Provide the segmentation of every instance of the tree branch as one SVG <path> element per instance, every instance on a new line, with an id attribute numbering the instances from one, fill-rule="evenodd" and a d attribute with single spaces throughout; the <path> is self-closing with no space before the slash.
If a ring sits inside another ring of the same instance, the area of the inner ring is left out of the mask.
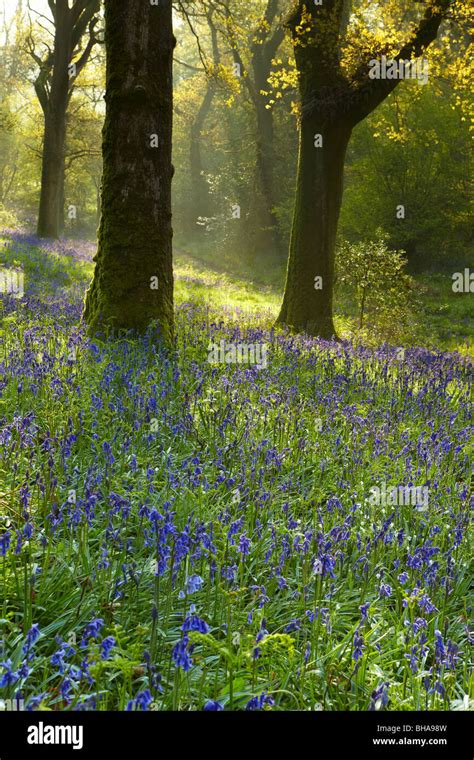
<path id="1" fill-rule="evenodd" d="M 436 40 L 441 23 L 446 17 L 453 4 L 453 0 L 434 0 L 431 6 L 427 8 L 417 28 L 409 41 L 405 44 L 394 58 L 395 61 L 408 60 L 418 57 Z M 354 125 L 368 116 L 384 100 L 392 93 L 401 80 L 397 79 L 369 79 L 367 66 L 367 74 L 363 82 L 356 88 L 355 96 L 350 98 L 351 105 L 349 113 Z"/>

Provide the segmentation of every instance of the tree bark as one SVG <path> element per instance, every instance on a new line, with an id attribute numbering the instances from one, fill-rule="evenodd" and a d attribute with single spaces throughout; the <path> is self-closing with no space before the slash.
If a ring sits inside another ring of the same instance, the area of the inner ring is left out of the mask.
<path id="1" fill-rule="evenodd" d="M 276 203 L 276 192 L 274 180 L 274 171 L 276 155 L 274 144 L 274 119 L 273 112 L 267 108 L 263 93 L 267 88 L 273 60 L 284 37 L 284 28 L 277 20 L 281 0 L 267 0 L 266 7 L 258 25 L 252 32 L 251 57 L 249 69 L 253 76 L 246 76 L 244 81 L 255 110 L 256 122 L 256 177 L 260 194 L 260 203 L 255 204 L 254 218 L 262 233 L 259 247 L 263 254 L 272 260 L 277 262 L 284 258 L 283 242 L 277 217 L 274 210 Z M 246 70 L 230 21 L 230 14 L 227 8 L 228 35 L 235 62 L 240 65 L 242 71 Z"/>
<path id="2" fill-rule="evenodd" d="M 352 128 L 339 122 L 322 125 L 318 117 L 303 118 L 301 125 L 294 219 L 292 228 L 286 286 L 282 307 L 278 320 L 295 330 L 329 339 L 336 334 L 333 319 L 333 298 L 336 234 L 343 193 L 343 179 L 345 155 Z M 322 134 L 323 148 L 316 148 L 315 144 L 315 134 Z M 316 277 L 322 277 L 322 288 L 316 290 Z"/>
<path id="3" fill-rule="evenodd" d="M 130 329 L 144 331 L 150 323 L 157 321 L 164 341 L 171 342 L 173 334 L 173 295 L 171 197 L 172 166 L 171 159 L 172 133 L 172 60 L 175 41 L 173 34 L 171 3 L 161 3 L 157 6 L 145 5 L 139 0 L 105 0 L 105 38 L 107 62 L 106 89 L 106 113 L 103 134 L 103 171 L 100 230 L 94 278 L 86 297 L 84 317 L 92 334 L 111 328 L 113 332 Z M 153 147 L 153 135 L 158 135 L 158 147 Z M 157 278 L 158 289 L 151 287 L 153 278 Z"/>
<path id="4" fill-rule="evenodd" d="M 61 4 L 56 5 L 54 49 L 49 97 L 40 98 L 44 114 L 44 132 L 40 198 L 37 227 L 37 235 L 42 237 L 59 238 L 64 218 L 64 159 L 66 132 L 66 115 L 69 98 L 69 74 L 68 67 L 72 56 L 70 32 L 69 10 Z"/>
<path id="5" fill-rule="evenodd" d="M 282 307 L 277 321 L 299 331 L 327 339 L 336 335 L 333 319 L 333 300 L 336 233 L 342 200 L 344 163 L 347 146 L 354 126 L 369 115 L 396 87 L 399 80 L 368 78 L 368 65 L 360 67 L 360 79 L 347 80 L 340 69 L 341 43 L 347 28 L 351 3 L 347 0 L 325 0 L 324 5 L 316 6 L 309 0 L 298 0 L 288 21 L 292 34 L 301 104 L 300 143 L 295 208 L 286 283 Z M 414 34 L 395 58 L 404 60 L 419 56 L 436 38 L 441 23 L 451 4 L 451 0 L 433 0 L 433 5 L 427 8 Z M 322 147 L 315 147 L 315 135 L 322 135 Z M 322 287 L 315 288 L 315 277 L 322 277 Z"/>
<path id="6" fill-rule="evenodd" d="M 99 0 L 76 0 L 70 8 L 67 0 L 51 0 L 49 3 L 54 22 L 54 47 L 43 60 L 36 54 L 33 41 L 29 38 L 30 45 L 29 52 L 39 67 L 39 73 L 34 83 L 35 90 L 43 111 L 44 127 L 40 199 L 37 226 L 37 234 L 41 237 L 58 238 L 64 229 L 65 143 L 66 139 L 67 111 L 75 80 L 86 64 L 95 43 L 94 30 L 100 5 Z M 75 75 L 68 70 L 75 52 L 79 47 L 88 26 L 89 34 L 87 43 L 79 58 L 75 61 L 76 69 Z"/>
<path id="7" fill-rule="evenodd" d="M 213 67 L 211 71 L 207 71 L 207 83 L 205 95 L 191 126 L 190 141 L 190 171 L 192 202 L 192 219 L 191 230 L 194 232 L 205 227 L 196 225 L 199 219 L 211 217 L 213 209 L 210 189 L 204 175 L 201 149 L 202 145 L 202 132 L 207 118 L 210 112 L 217 88 L 218 67 L 220 63 L 220 54 L 218 38 L 218 31 L 213 19 L 215 10 L 212 5 L 207 10 L 206 17 L 211 37 L 212 51 L 212 61 Z"/>
<path id="8" fill-rule="evenodd" d="M 56 115 L 48 114 L 45 118 L 44 138 L 42 160 L 41 186 L 37 230 L 38 236 L 43 237 L 57 238 L 59 234 L 61 186 L 62 182 L 61 173 L 61 158 L 64 152 L 65 134 L 65 114 L 60 118 Z"/>

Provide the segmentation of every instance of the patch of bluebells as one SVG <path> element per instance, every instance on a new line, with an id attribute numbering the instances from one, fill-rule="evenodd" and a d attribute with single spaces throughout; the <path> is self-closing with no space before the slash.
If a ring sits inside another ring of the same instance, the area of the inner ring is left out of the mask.
<path id="1" fill-rule="evenodd" d="M 228 687 L 228 669 L 207 654 L 227 648 L 238 661 L 251 709 L 285 709 L 292 704 L 281 684 L 287 684 L 299 707 L 310 708 L 304 664 L 324 656 L 334 674 L 365 671 L 364 689 L 341 689 L 329 683 L 332 703 L 345 709 L 383 709 L 396 704 L 403 688 L 395 662 L 404 662 L 411 678 L 423 682 L 430 707 L 467 690 L 464 667 L 471 635 L 464 626 L 465 604 L 459 592 L 468 556 L 469 444 L 473 428 L 468 388 L 472 364 L 458 355 L 418 348 L 408 349 L 403 364 L 396 363 L 396 350 L 324 341 L 269 328 L 266 318 L 226 307 L 213 310 L 188 300 L 177 305 L 177 352 L 171 357 L 161 350 L 156 331 L 117 343 L 87 338 L 80 320 L 83 291 L 67 281 L 92 259 L 91 246 L 62 241 L 50 245 L 18 232 L 11 232 L 6 255 L 25 260 L 34 276 L 24 300 L 3 299 L 3 313 L 14 320 L 0 360 L 0 470 L 15 501 L 7 520 L 0 514 L 0 563 L 7 579 L 12 619 L 21 621 L 25 605 L 12 580 L 28 590 L 32 621 L 18 646 L 18 631 L 8 633 L 0 657 L 0 687 L 8 694 L 20 687 L 34 710 L 42 703 L 74 709 L 96 709 L 103 688 L 111 690 L 107 707 L 144 711 L 159 694 L 165 710 L 174 702 L 169 675 L 175 667 L 189 675 L 182 702 L 186 709 L 219 709 L 220 699 L 204 701 L 202 694 L 219 695 Z M 370 510 L 364 489 L 381 481 L 428 485 L 431 508 L 425 513 L 398 508 Z M 247 366 L 210 366 L 205 349 L 208 341 L 268 342 L 273 357 L 264 373 Z M 77 646 L 69 644 L 63 601 L 55 601 L 58 577 L 46 570 L 46 560 L 61 552 L 75 571 L 61 575 L 61 596 L 78 611 Z M 146 649 L 137 685 L 124 686 L 123 659 L 133 661 Z M 290 640 L 298 667 L 276 647 L 267 669 L 261 653 Z M 359 665 L 365 655 L 384 673 L 377 678 Z M 314 419 L 324 417 L 324 442 L 313 435 Z M 43 633 L 53 622 L 58 624 L 56 641 Z M 118 635 L 116 625 L 127 620 L 126 636 Z M 78 574 L 85 590 L 79 604 L 77 590 Z M 107 687 L 101 679 L 100 673 L 113 674 Z"/>

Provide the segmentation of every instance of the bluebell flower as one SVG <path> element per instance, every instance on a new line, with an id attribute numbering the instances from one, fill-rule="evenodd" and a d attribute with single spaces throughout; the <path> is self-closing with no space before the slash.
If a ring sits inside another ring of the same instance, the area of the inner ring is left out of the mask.
<path id="1" fill-rule="evenodd" d="M 10 546 L 11 540 L 11 532 L 7 531 L 0 535 L 0 556 L 5 557 L 8 550 Z"/>
<path id="2" fill-rule="evenodd" d="M 39 625 L 34 623 L 28 632 L 27 632 L 25 645 L 24 643 L 23 648 L 23 653 L 27 654 L 31 647 L 33 647 L 40 635 Z"/>
<path id="3" fill-rule="evenodd" d="M 369 711 L 377 711 L 384 707 L 388 704 L 388 694 L 389 682 L 384 682 L 373 691 L 371 696 L 371 700 L 369 708 Z"/>
<path id="4" fill-rule="evenodd" d="M 360 634 L 358 628 L 355 632 L 354 639 L 353 655 L 352 656 L 355 662 L 359 661 L 363 654 L 363 650 L 365 649 L 364 637 Z"/>
<path id="5" fill-rule="evenodd" d="M 434 634 L 435 638 L 435 653 L 436 661 L 441 664 L 444 663 L 445 658 L 446 654 L 446 650 L 444 644 L 442 635 L 439 630 L 435 630 Z"/>
<path id="6" fill-rule="evenodd" d="M 109 656 L 110 652 L 115 645 L 116 641 L 114 637 L 110 636 L 102 640 L 100 647 L 101 649 L 101 659 L 106 660 Z"/>
<path id="7" fill-rule="evenodd" d="M 191 669 L 193 662 L 188 649 L 189 638 L 186 633 L 181 640 L 174 646 L 172 653 L 172 658 L 176 667 L 181 668 L 186 672 L 187 672 Z"/>
<path id="8" fill-rule="evenodd" d="M 210 700 L 205 703 L 204 708 L 205 711 L 223 711 L 224 709 L 223 705 L 219 702 Z"/>
<path id="9" fill-rule="evenodd" d="M 129 701 L 126 707 L 126 711 L 147 711 L 149 706 L 154 701 L 149 688 L 138 694 L 134 699 Z"/>
<path id="10" fill-rule="evenodd" d="M 25 706 L 25 711 L 33 711 L 40 706 L 41 703 L 48 694 L 45 692 L 29 698 Z"/>
<path id="11" fill-rule="evenodd" d="M 416 634 L 421 630 L 427 627 L 427 622 L 424 618 L 416 617 L 412 624 L 413 632 Z"/>
<path id="12" fill-rule="evenodd" d="M 100 630 L 104 623 L 103 619 L 97 618 L 88 623 L 85 628 L 83 634 L 80 646 L 83 648 L 87 647 L 87 640 L 90 638 L 95 639 L 99 636 Z"/>
<path id="13" fill-rule="evenodd" d="M 417 648 L 416 646 L 412 646 L 409 654 L 407 653 L 404 655 L 407 660 L 408 658 L 411 671 L 414 673 L 418 672 L 418 661 Z"/>
<path id="14" fill-rule="evenodd" d="M 198 617 L 197 615 L 189 615 L 183 623 L 182 628 L 183 631 L 197 631 L 204 634 L 209 632 L 210 629 L 206 622 Z"/>
<path id="15" fill-rule="evenodd" d="M 5 661 L 0 663 L 0 667 L 4 667 L 5 671 L 0 678 L 0 687 L 7 687 L 12 685 L 18 681 L 20 677 L 19 673 L 11 669 L 12 663 L 11 658 Z"/>
<path id="16" fill-rule="evenodd" d="M 115 461 L 115 458 L 112 452 L 112 450 L 110 444 L 106 441 L 104 441 L 102 447 L 103 453 L 105 454 L 106 460 L 109 465 L 113 465 Z"/>
<path id="17" fill-rule="evenodd" d="M 251 711 L 262 710 L 266 705 L 271 706 L 275 705 L 274 700 L 271 696 L 267 696 L 265 692 L 261 692 L 263 693 L 250 699 L 246 706 L 246 711 Z"/>
<path id="18" fill-rule="evenodd" d="M 185 591 L 180 591 L 179 598 L 185 598 L 186 595 L 190 595 L 195 593 L 200 590 L 204 583 L 204 581 L 202 577 L 198 575 L 192 575 L 186 579 Z"/>
<path id="19" fill-rule="evenodd" d="M 239 544 L 239 551 L 242 555 L 243 556 L 247 556 L 250 552 L 250 540 L 246 535 L 244 532 L 240 537 Z"/>

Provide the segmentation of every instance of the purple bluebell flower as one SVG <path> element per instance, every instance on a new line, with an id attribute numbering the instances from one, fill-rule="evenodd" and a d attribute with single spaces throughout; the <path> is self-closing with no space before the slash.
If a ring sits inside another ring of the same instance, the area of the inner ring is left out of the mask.
<path id="1" fill-rule="evenodd" d="M 23 646 L 23 653 L 26 654 L 29 652 L 30 648 L 32 648 L 38 639 L 40 635 L 39 625 L 34 623 L 28 632 L 27 632 L 25 644 Z"/>
<path id="2" fill-rule="evenodd" d="M 262 694 L 254 697 L 247 703 L 246 707 L 246 711 L 255 711 L 264 709 L 266 705 L 271 706 L 275 705 L 274 700 L 271 696 L 267 696 L 265 692 L 262 692 Z"/>
<path id="3" fill-rule="evenodd" d="M 224 706 L 218 701 L 217 701 L 210 700 L 205 703 L 204 708 L 205 711 L 222 711 L 224 710 Z"/>
<path id="4" fill-rule="evenodd" d="M 191 631 L 197 631 L 204 634 L 209 632 L 210 629 L 207 623 L 194 614 L 190 614 L 184 621 L 182 626 L 182 630 L 186 632 Z"/>
<path id="5" fill-rule="evenodd" d="M 5 661 L 0 663 L 0 667 L 3 667 L 5 671 L 0 678 L 0 687 L 7 687 L 12 685 L 18 681 L 20 677 L 19 673 L 11 668 L 12 664 L 11 658 Z"/>
<path id="6" fill-rule="evenodd" d="M 100 631 L 103 626 L 104 622 L 102 618 L 96 618 L 86 625 L 83 634 L 80 646 L 83 648 L 87 647 L 87 642 L 89 638 L 96 639 L 99 635 Z"/>
<path id="7" fill-rule="evenodd" d="M 115 646 L 116 642 L 115 637 L 109 636 L 102 640 L 100 647 L 101 651 L 101 660 L 107 660 L 113 647 Z"/>
<path id="8" fill-rule="evenodd" d="M 11 540 L 11 532 L 7 531 L 0 535 L 0 556 L 5 557 L 10 546 Z"/>
<path id="9" fill-rule="evenodd" d="M 388 694 L 389 682 L 384 682 L 379 686 L 372 692 L 370 705 L 369 707 L 369 711 L 377 711 L 384 707 L 386 707 L 388 703 Z"/>
<path id="10" fill-rule="evenodd" d="M 138 694 L 135 698 L 129 701 L 126 707 L 126 711 L 147 711 L 149 707 L 153 702 L 153 698 L 149 689 L 147 689 Z"/>
<path id="11" fill-rule="evenodd" d="M 186 633 L 181 640 L 174 646 L 172 653 L 172 658 L 176 667 L 181 668 L 186 672 L 187 672 L 191 669 L 193 662 L 188 648 L 189 638 Z"/>
<path id="12" fill-rule="evenodd" d="M 204 583 L 204 581 L 202 577 L 198 575 L 192 575 L 186 579 L 185 591 L 180 591 L 179 598 L 185 598 L 186 595 L 191 595 L 195 593 L 200 590 Z"/>
<path id="13" fill-rule="evenodd" d="M 352 656 L 356 664 L 363 655 L 363 650 L 365 649 L 365 645 L 363 636 L 359 632 L 359 628 L 355 632 L 354 639 L 353 654 Z"/>

